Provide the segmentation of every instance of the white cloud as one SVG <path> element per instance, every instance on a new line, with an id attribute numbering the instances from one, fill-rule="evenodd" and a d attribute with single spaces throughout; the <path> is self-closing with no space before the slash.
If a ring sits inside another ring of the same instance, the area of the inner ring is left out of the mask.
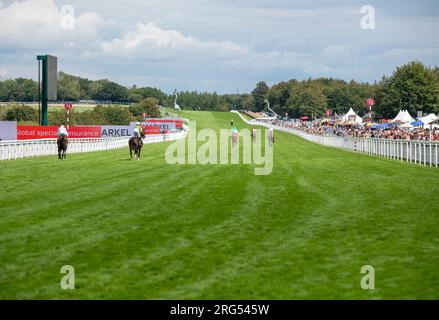
<path id="1" fill-rule="evenodd" d="M 59 57 L 59 70 L 92 78 L 104 77 L 128 85 L 155 85 L 172 91 L 176 87 L 187 89 L 217 90 L 221 92 L 249 89 L 259 80 L 267 80 L 273 83 L 281 80 L 325 76 L 371 81 L 377 80 L 383 73 L 390 74 L 394 67 L 416 58 L 429 65 L 437 65 L 439 60 L 439 39 L 436 35 L 439 25 L 437 0 L 424 0 L 422 6 L 410 0 L 376 3 L 377 29 L 372 32 L 360 29 L 362 0 L 273 0 L 212 1 L 202 0 L 128 0 L 123 2 L 116 0 L 96 1 L 80 0 L 0 0 L 0 52 L 3 77 L 36 77 L 36 54 L 48 52 Z M 63 30 L 60 25 L 61 4 L 72 4 L 76 11 L 75 30 Z"/>
<path id="2" fill-rule="evenodd" d="M 104 24 L 103 19 L 96 13 L 85 12 L 76 16 L 75 27 L 73 30 L 66 30 L 62 28 L 60 23 L 62 16 L 60 8 L 55 4 L 54 0 L 26 0 L 28 1 L 14 2 L 6 7 L 0 7 L 0 48 L 28 49 L 51 48 L 59 48 L 64 46 L 81 45 L 86 45 L 95 40 L 99 34 L 99 30 Z"/>
<path id="3" fill-rule="evenodd" d="M 183 35 L 181 32 L 173 30 L 165 30 L 157 26 L 152 22 L 145 24 L 138 22 L 134 31 L 127 32 L 122 38 L 117 38 L 109 42 L 102 42 L 102 48 L 103 52 L 108 55 L 123 55 L 126 57 L 142 57 L 144 60 L 150 58 L 164 60 L 172 58 L 179 58 L 189 59 L 194 56 L 198 58 L 209 55 L 209 58 L 230 59 L 242 56 L 248 54 L 248 49 L 229 41 L 221 41 L 217 42 L 213 41 L 202 41 L 192 37 Z"/>

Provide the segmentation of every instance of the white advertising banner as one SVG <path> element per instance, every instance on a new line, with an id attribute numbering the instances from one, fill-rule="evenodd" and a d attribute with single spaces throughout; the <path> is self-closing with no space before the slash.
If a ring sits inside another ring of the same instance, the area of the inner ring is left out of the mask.
<path id="1" fill-rule="evenodd" d="M 0 141 L 15 140 L 17 140 L 17 123 L 14 121 L 0 121 Z"/>
<path id="2" fill-rule="evenodd" d="M 110 125 L 103 125 L 102 127 L 101 125 L 102 137 L 129 137 L 133 135 L 133 130 L 134 126 Z"/>

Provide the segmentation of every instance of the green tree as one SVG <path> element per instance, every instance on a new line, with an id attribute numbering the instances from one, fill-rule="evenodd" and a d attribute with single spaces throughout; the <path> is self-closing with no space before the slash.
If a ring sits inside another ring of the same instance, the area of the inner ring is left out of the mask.
<path id="1" fill-rule="evenodd" d="M 130 122 L 135 120 L 134 118 L 127 107 L 119 106 L 99 106 L 94 109 L 100 109 L 101 107 L 104 116 L 105 122 L 102 124 L 122 125 L 126 125 Z M 96 111 L 99 112 L 100 110 Z"/>
<path id="2" fill-rule="evenodd" d="M 147 98 L 142 100 L 137 104 L 129 106 L 129 110 L 132 116 L 137 120 L 142 120 L 142 113 L 147 113 L 147 116 L 151 118 L 156 118 L 161 116 L 160 110 L 158 106 L 158 100 L 154 98 Z"/>
<path id="3" fill-rule="evenodd" d="M 356 103 L 355 98 L 351 93 L 347 86 L 337 86 L 339 87 L 332 88 L 326 91 L 327 107 L 333 111 L 333 113 L 342 114 L 346 113 L 352 107 L 357 113 L 359 110 L 358 106 Z"/>
<path id="4" fill-rule="evenodd" d="M 297 117 L 305 115 L 316 118 L 324 115 L 324 111 L 326 108 L 326 97 L 324 96 L 322 88 L 316 85 L 312 85 L 300 84 L 296 89 L 290 96 L 287 101 L 287 111 L 290 117 Z"/>
<path id="5" fill-rule="evenodd" d="M 58 100 L 65 101 L 76 101 L 80 100 L 81 95 L 81 91 L 80 82 L 78 78 L 66 74 L 62 72 L 59 73 L 58 88 Z"/>
<path id="6" fill-rule="evenodd" d="M 8 121 L 14 121 L 21 122 L 25 121 L 30 122 L 35 122 L 37 123 L 39 118 L 37 110 L 29 106 L 25 105 L 14 105 L 14 106 L 7 110 L 5 116 L 5 120 Z"/>
<path id="7" fill-rule="evenodd" d="M 255 111 L 260 111 L 264 110 L 265 106 L 265 102 L 264 102 L 267 97 L 269 91 L 269 87 L 267 85 L 265 81 L 261 81 L 259 82 L 258 82 L 255 88 L 252 92 L 252 95 L 255 101 Z"/>
<path id="8" fill-rule="evenodd" d="M 15 81 L 20 91 L 20 96 L 18 101 L 36 101 L 38 97 L 38 87 L 37 82 L 34 81 L 30 79 L 20 78 L 16 78 Z"/>
<path id="9" fill-rule="evenodd" d="M 4 84 L 1 80 L 0 83 L 0 103 L 1 101 L 5 102 L 8 101 L 6 93 L 5 85 Z"/>
<path id="10" fill-rule="evenodd" d="M 265 100 L 268 96 L 269 88 L 265 81 L 260 81 L 252 91 L 251 93 L 254 99 L 254 111 L 261 111 L 265 109 Z"/>
<path id="11" fill-rule="evenodd" d="M 51 110 L 49 113 L 49 121 L 50 125 L 59 125 L 64 124 L 62 125 L 67 125 L 67 114 L 66 110 L 60 109 L 54 109 L 56 110 Z M 73 120 L 74 116 L 73 117 L 74 112 L 71 111 L 70 114 L 69 125 L 73 125 L 75 124 Z"/>
<path id="12" fill-rule="evenodd" d="M 255 100 L 253 96 L 254 95 L 247 95 L 249 94 L 245 95 L 244 96 L 241 101 L 241 109 L 244 110 L 255 110 Z"/>
<path id="13" fill-rule="evenodd" d="M 168 98 L 165 93 L 160 90 L 161 89 L 150 87 L 141 87 L 133 86 L 129 91 L 129 95 L 128 97 L 129 101 L 138 102 L 139 102 L 143 99 L 148 98 L 154 98 L 156 99 L 158 104 L 160 105 L 164 105 L 168 102 Z"/>
<path id="14" fill-rule="evenodd" d="M 99 80 L 92 83 L 90 87 L 91 95 L 92 100 L 106 100 L 114 102 L 123 102 L 128 101 L 128 89 L 125 87 L 113 82 L 103 79 L 105 80 Z"/>
<path id="15" fill-rule="evenodd" d="M 297 81 L 293 80 L 288 82 L 281 82 L 272 86 L 269 91 L 268 96 L 268 100 L 270 103 L 272 109 L 277 113 L 282 114 L 287 111 L 286 105 L 289 97 L 290 97 L 290 91 L 294 91 L 294 87 L 297 83 Z"/>
<path id="16" fill-rule="evenodd" d="M 9 79 L 3 82 L 5 98 L 5 101 L 22 101 L 24 94 L 24 92 L 22 92 L 22 88 L 13 80 Z"/>
<path id="17" fill-rule="evenodd" d="M 399 110 L 404 109 L 415 115 L 417 111 L 422 111 L 427 113 L 439 111 L 439 82 L 437 77 L 432 69 L 426 67 L 418 61 L 414 61 L 396 69 L 390 77 L 383 77 L 380 83 L 381 88 L 378 93 L 377 100 L 377 106 L 376 110 L 378 114 L 384 117 L 394 117 Z"/>

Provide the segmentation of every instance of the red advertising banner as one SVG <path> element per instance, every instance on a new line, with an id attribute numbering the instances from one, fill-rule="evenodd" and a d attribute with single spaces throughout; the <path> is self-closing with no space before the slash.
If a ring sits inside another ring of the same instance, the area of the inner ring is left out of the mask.
<path id="1" fill-rule="evenodd" d="M 52 139 L 57 137 L 58 126 L 32 126 L 22 125 L 17 127 L 17 140 L 38 139 Z M 70 126 L 68 130 L 69 138 L 101 138 L 101 126 Z"/>
<path id="2" fill-rule="evenodd" d="M 144 132 L 146 135 L 151 134 L 159 134 L 161 133 L 160 126 L 144 126 L 143 129 L 144 127 Z"/>
<path id="3" fill-rule="evenodd" d="M 146 117 L 145 122 L 162 123 L 164 124 L 169 123 L 174 123 L 176 124 L 176 128 L 182 128 L 182 123 L 184 122 L 180 119 L 175 119 L 157 118 L 147 118 Z"/>
<path id="4" fill-rule="evenodd" d="M 71 138 L 101 138 L 101 127 L 99 126 L 70 126 L 68 130 L 70 139 Z"/>

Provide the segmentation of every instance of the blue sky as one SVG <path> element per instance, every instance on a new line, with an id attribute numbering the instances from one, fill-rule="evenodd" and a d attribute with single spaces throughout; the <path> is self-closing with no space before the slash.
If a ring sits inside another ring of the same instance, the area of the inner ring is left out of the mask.
<path id="1" fill-rule="evenodd" d="M 0 1 L 0 78 L 37 77 L 36 54 L 48 53 L 58 56 L 59 70 L 93 79 L 107 78 L 128 86 L 133 84 L 155 86 L 169 93 L 175 88 L 182 90 L 216 91 L 220 93 L 249 92 L 260 79 L 270 84 L 294 78 L 301 79 L 320 76 L 371 82 L 391 73 L 395 67 L 415 59 L 431 66 L 439 64 L 439 1 L 409 1 L 405 0 L 371 1 L 342 0 L 294 1 L 281 0 L 275 1 L 251 0 L 238 1 L 226 0 L 215 1 L 201 0 L 130 0 L 126 1 L 42 0 Z M 364 15 L 360 11 L 363 5 L 372 5 L 375 10 L 375 30 L 364 30 L 359 23 Z M 73 29 L 62 28 L 63 8 L 66 4 L 75 8 L 75 24 Z"/>

